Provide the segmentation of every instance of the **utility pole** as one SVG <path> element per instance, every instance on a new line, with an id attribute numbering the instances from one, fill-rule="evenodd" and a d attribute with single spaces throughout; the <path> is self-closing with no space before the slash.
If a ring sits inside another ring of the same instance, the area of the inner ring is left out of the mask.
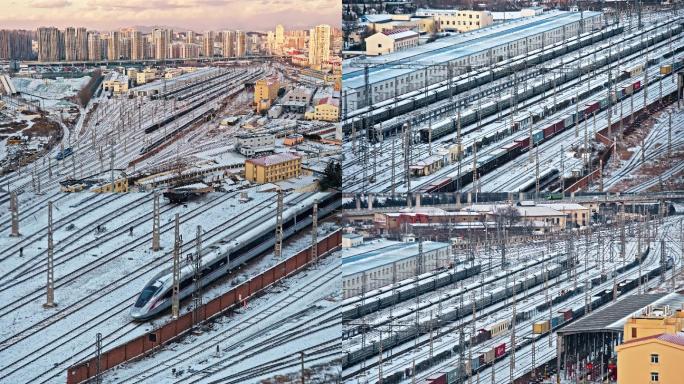
<path id="1" fill-rule="evenodd" d="M 665 266 L 666 268 L 666 250 L 665 246 L 666 246 L 664 237 L 661 240 L 661 251 L 660 262 L 661 270 L 660 277 L 661 283 L 665 283 L 665 277 L 666 271 Z"/>
<path id="2" fill-rule="evenodd" d="M 194 284 L 193 299 L 193 324 L 198 324 L 199 309 L 202 305 L 202 291 L 201 293 L 202 285 L 201 283 L 202 271 L 201 251 L 202 247 L 202 230 L 201 226 L 197 226 L 196 239 L 196 249 L 194 261 L 194 273 L 193 280 Z"/>
<path id="3" fill-rule="evenodd" d="M 514 380 L 515 360 L 516 342 L 515 328 L 516 326 L 516 307 L 517 299 L 516 286 L 514 281 L 513 288 L 513 306 L 512 310 L 511 331 L 511 339 L 510 364 L 510 370 L 509 381 L 512 383 Z M 491 371 L 495 371 L 495 366 L 493 366 Z"/>
<path id="4" fill-rule="evenodd" d="M 672 112 L 668 111 L 668 158 L 672 156 Z"/>
<path id="5" fill-rule="evenodd" d="M 152 243 L 152 251 L 158 251 L 161 249 L 160 244 L 160 211 L 159 194 L 155 192 L 154 194 L 153 207 L 153 220 Z"/>
<path id="6" fill-rule="evenodd" d="M 277 192 L 277 199 L 276 222 L 276 227 L 275 242 L 274 255 L 277 260 L 280 260 L 282 256 L 283 227 L 283 191 L 279 188 Z"/>
<path id="7" fill-rule="evenodd" d="M 95 380 L 96 384 L 100 384 L 101 382 L 101 364 L 102 342 L 102 334 L 98 332 L 96 335 L 96 373 Z"/>
<path id="8" fill-rule="evenodd" d="M 535 188 L 535 199 L 536 201 L 539 197 L 540 187 L 540 176 L 539 165 L 538 148 L 540 147 L 536 147 L 535 156 L 535 173 L 536 177 Z"/>
<path id="9" fill-rule="evenodd" d="M 172 315 L 173 319 L 177 319 L 179 316 L 179 295 L 180 273 L 180 261 L 181 243 L 179 229 L 179 215 L 180 214 L 176 213 L 175 218 L 175 237 L 173 255 L 173 280 L 172 303 Z"/>
<path id="10" fill-rule="evenodd" d="M 53 241 L 52 216 L 52 212 L 53 206 L 52 201 L 48 201 L 48 233 L 47 274 L 47 301 L 43 306 L 46 308 L 51 308 L 56 306 L 54 299 L 54 273 L 53 254 L 54 250 Z"/>
<path id="11" fill-rule="evenodd" d="M 301 371 L 301 384 L 305 384 L 305 379 L 304 362 L 305 351 L 300 351 L 300 355 Z"/>
<path id="12" fill-rule="evenodd" d="M 316 199 L 313 204 L 312 217 L 312 229 L 311 260 L 314 264 L 318 262 L 318 248 L 317 233 L 318 211 L 318 200 Z M 372 199 L 372 196 L 369 196 L 369 199 Z"/>
<path id="13" fill-rule="evenodd" d="M 11 222 L 11 232 L 10 236 L 15 237 L 20 236 L 19 229 L 19 209 L 18 204 L 17 195 L 16 191 L 12 191 L 10 195 Z"/>

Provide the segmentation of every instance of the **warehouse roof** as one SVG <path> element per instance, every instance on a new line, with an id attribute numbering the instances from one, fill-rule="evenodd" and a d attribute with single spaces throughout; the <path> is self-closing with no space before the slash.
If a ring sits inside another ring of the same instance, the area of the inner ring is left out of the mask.
<path id="1" fill-rule="evenodd" d="M 622 332 L 627 319 L 640 312 L 648 306 L 657 305 L 669 305 L 672 307 L 680 307 L 684 301 L 684 295 L 677 293 L 666 294 L 662 293 L 657 293 L 653 294 L 637 294 L 628 296 L 623 299 L 616 302 L 594 312 L 562 328 L 557 332 L 560 334 L 570 334 L 596 332 Z"/>
<path id="2" fill-rule="evenodd" d="M 373 269 L 377 267 L 417 256 L 419 243 L 415 242 L 406 242 L 384 241 L 372 242 L 356 247 L 352 250 L 343 250 L 342 258 L 343 270 L 343 276 L 347 276 Z M 450 244 L 439 242 L 433 242 L 425 241 L 422 245 L 424 253 L 431 252 L 443 248 L 448 248 Z"/>
<path id="3" fill-rule="evenodd" d="M 504 23 L 453 36 L 440 39 L 435 42 L 372 58 L 366 57 L 360 58 L 365 62 L 377 64 L 369 69 L 370 82 L 375 83 L 416 71 L 410 68 L 392 68 L 381 64 L 400 63 L 405 63 L 429 65 L 442 63 L 462 58 L 501 45 L 558 28 L 577 21 L 582 17 L 579 12 L 552 11 L 541 15 Z M 363 68 L 353 67 L 356 60 L 352 59 L 343 64 L 343 84 L 345 88 L 358 88 L 363 86 L 364 82 Z M 583 17 L 587 19 L 601 14 L 600 12 L 585 11 Z"/>
<path id="4" fill-rule="evenodd" d="M 290 152 L 282 152 L 284 153 L 279 153 L 267 156 L 251 159 L 245 161 L 256 165 L 267 166 L 278 164 L 288 161 L 300 158 L 302 157 Z"/>

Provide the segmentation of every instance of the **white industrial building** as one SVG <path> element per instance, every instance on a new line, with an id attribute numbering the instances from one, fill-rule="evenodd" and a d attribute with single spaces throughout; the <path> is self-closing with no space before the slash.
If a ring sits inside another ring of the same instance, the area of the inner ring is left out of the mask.
<path id="1" fill-rule="evenodd" d="M 430 271 L 449 266 L 452 261 L 449 244 L 438 242 L 422 242 L 422 257 L 419 257 L 419 242 L 403 242 L 383 240 L 378 240 L 349 248 L 343 249 L 342 260 L 343 277 L 342 279 L 343 297 L 346 298 L 360 295 L 366 292 Z"/>
<path id="2" fill-rule="evenodd" d="M 269 153 L 273 153 L 275 148 L 275 134 L 265 134 L 241 135 L 236 136 L 236 149 L 243 155 L 249 157 L 263 155 Z"/>
<path id="3" fill-rule="evenodd" d="M 572 36 L 576 36 L 580 31 L 587 32 L 599 29 L 603 26 L 602 13 L 590 11 L 580 12 L 552 11 L 539 15 L 499 24 L 454 36 L 446 37 L 431 43 L 376 57 L 361 57 L 348 60 L 343 64 L 343 83 L 348 111 L 364 107 L 366 98 L 363 65 L 370 65 L 369 76 L 372 103 L 377 103 L 446 79 L 447 71 L 445 64 L 450 63 L 457 69 L 454 75 L 465 72 L 467 68 L 486 66 L 494 62 L 526 53 L 561 41 Z M 395 62 L 402 65 L 392 66 Z"/>

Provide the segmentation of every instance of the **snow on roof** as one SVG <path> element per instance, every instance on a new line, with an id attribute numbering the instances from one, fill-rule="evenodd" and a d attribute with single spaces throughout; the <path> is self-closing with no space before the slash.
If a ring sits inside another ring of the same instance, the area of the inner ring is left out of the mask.
<path id="1" fill-rule="evenodd" d="M 389 31 L 383 31 L 382 33 L 387 36 L 394 40 L 400 40 L 408 38 L 417 37 L 420 35 L 416 32 L 409 30 L 391 30 Z"/>
<path id="2" fill-rule="evenodd" d="M 381 65 L 394 62 L 409 61 L 415 64 L 423 64 L 427 65 L 446 62 L 462 58 L 525 38 L 553 30 L 578 21 L 581 17 L 579 12 L 551 11 L 540 15 L 495 25 L 441 39 L 428 44 L 391 53 L 377 57 L 363 57 L 362 61 L 376 63 L 377 66 L 369 68 L 370 75 L 369 79 L 370 83 L 376 83 L 417 71 L 410 68 L 393 68 L 389 65 Z M 353 66 L 356 60 L 351 59 L 343 62 L 343 87 L 354 89 L 364 86 L 364 71 Z M 583 17 L 590 18 L 602 14 L 599 12 L 585 11 Z"/>
<path id="3" fill-rule="evenodd" d="M 592 332 L 623 332 L 626 321 L 636 313 L 640 312 L 649 305 L 665 301 L 680 300 L 684 299 L 684 296 L 676 293 L 668 295 L 657 293 L 659 294 L 636 294 L 628 296 L 620 300 L 613 304 L 598 310 L 582 318 L 559 330 L 559 333 L 566 334 L 570 334 Z"/>
<path id="4" fill-rule="evenodd" d="M 379 242 L 374 242 L 356 247 L 353 252 L 343 251 L 342 264 L 344 265 L 343 270 L 343 276 L 348 276 L 362 272 L 409 258 L 417 256 L 419 243 L 415 242 L 398 242 L 383 241 Z M 447 243 L 425 241 L 422 245 L 423 249 L 423 253 L 430 252 L 440 249 L 450 247 Z"/>
<path id="5" fill-rule="evenodd" d="M 362 236 L 358 234 L 352 233 L 346 233 L 341 236 L 344 238 L 353 239 L 357 238 L 361 238 Z"/>
<path id="6" fill-rule="evenodd" d="M 488 205 L 483 203 L 464 208 L 463 210 L 486 213 L 494 213 L 499 210 L 509 207 L 512 207 L 518 210 L 520 216 L 528 216 L 532 217 L 543 216 L 563 216 L 563 213 L 551 208 L 543 206 L 513 206 L 506 204 L 496 204 Z"/>
<path id="7" fill-rule="evenodd" d="M 269 166 L 301 158 L 302 157 L 291 152 L 284 152 L 275 154 L 247 160 L 245 161 L 257 165 L 265 166 Z"/>
<path id="8" fill-rule="evenodd" d="M 577 210 L 589 210 L 589 208 L 579 204 L 575 203 L 554 203 L 550 204 L 539 204 L 539 206 L 547 207 L 550 208 L 554 209 L 558 211 Z"/>
<path id="9" fill-rule="evenodd" d="M 359 19 L 372 23 L 377 23 L 381 22 L 390 21 L 392 20 L 392 15 L 388 14 L 378 14 L 374 15 L 370 14 L 371 15 L 364 15 Z"/>
<path id="10" fill-rule="evenodd" d="M 325 97 L 321 99 L 320 99 L 318 103 L 318 105 L 329 104 L 329 105 L 338 106 L 339 104 L 339 100 L 334 98 L 329 97 Z"/>
<path id="11" fill-rule="evenodd" d="M 440 161 L 443 160 L 443 157 L 438 155 L 433 155 L 418 161 L 410 165 L 410 167 L 415 168 L 422 169 L 423 167 L 431 165 Z"/>
<path id="12" fill-rule="evenodd" d="M 516 207 L 518 211 L 521 216 L 560 216 L 564 215 L 563 213 L 551 208 L 540 206 L 536 206 L 530 207 L 524 206 L 526 207 Z"/>
<path id="13" fill-rule="evenodd" d="M 658 340 L 677 345 L 684 347 L 684 332 L 680 332 L 673 334 L 665 333 L 647 336 L 645 337 L 634 339 L 625 342 L 621 345 L 627 345 L 640 342 L 651 340 Z"/>

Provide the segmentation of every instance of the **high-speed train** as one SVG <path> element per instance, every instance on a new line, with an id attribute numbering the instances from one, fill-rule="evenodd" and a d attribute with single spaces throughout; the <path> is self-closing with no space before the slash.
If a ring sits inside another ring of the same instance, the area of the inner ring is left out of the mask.
<path id="1" fill-rule="evenodd" d="M 276 219 L 274 215 L 260 223 L 243 227 L 233 234 L 231 240 L 214 246 L 209 252 L 202 254 L 201 287 L 207 285 L 258 255 L 273 247 L 275 243 L 275 235 Z M 334 193 L 315 193 L 309 194 L 288 195 L 284 197 L 283 218 L 283 239 L 291 236 L 312 223 L 312 212 L 314 201 L 318 199 L 318 218 L 323 218 L 339 207 L 341 201 L 338 195 Z M 144 287 L 130 312 L 131 316 L 134 320 L 146 320 L 155 317 L 172 306 L 173 268 L 169 267 L 155 275 Z M 190 297 L 194 289 L 193 279 L 194 273 L 192 264 L 181 265 L 179 290 L 179 300 Z"/>

